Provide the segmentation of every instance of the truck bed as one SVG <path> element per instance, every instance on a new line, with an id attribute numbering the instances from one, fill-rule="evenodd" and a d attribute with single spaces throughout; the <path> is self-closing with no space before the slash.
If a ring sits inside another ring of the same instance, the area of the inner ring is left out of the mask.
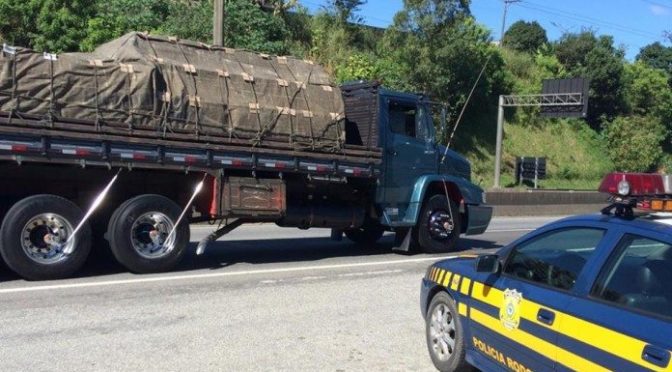
<path id="1" fill-rule="evenodd" d="M 245 141 L 198 137 L 186 135 L 179 140 L 161 138 L 160 134 L 153 131 L 133 130 L 133 136 L 129 136 L 127 129 L 120 129 L 116 135 L 113 126 L 94 131 L 90 124 L 54 120 L 50 122 L 35 117 L 13 116 L 8 113 L 0 113 L 0 160 L 19 162 L 66 164 L 75 164 L 83 167 L 90 166 L 207 171 L 232 169 L 236 170 L 269 171 L 312 174 L 318 176 L 334 176 L 364 178 L 374 178 L 380 175 L 382 151 L 363 149 L 358 146 L 349 146 L 335 153 L 299 151 L 288 148 L 265 146 L 254 147 Z"/>

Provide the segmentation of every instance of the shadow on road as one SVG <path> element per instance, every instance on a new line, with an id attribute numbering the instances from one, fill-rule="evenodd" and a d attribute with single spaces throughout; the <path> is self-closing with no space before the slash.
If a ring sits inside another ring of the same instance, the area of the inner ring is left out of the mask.
<path id="1" fill-rule="evenodd" d="M 240 263 L 255 264 L 298 262 L 317 262 L 327 259 L 343 257 L 367 257 L 389 255 L 393 246 L 393 236 L 387 235 L 378 244 L 370 246 L 359 246 L 345 239 L 340 243 L 327 238 L 300 238 L 265 240 L 217 241 L 210 246 L 203 256 L 195 256 L 196 242 L 190 245 L 183 261 L 174 271 L 179 272 L 207 269 L 216 270 L 232 266 Z M 87 277 L 109 275 L 128 271 L 117 263 L 107 247 L 101 249 L 93 249 L 92 254 L 83 270 L 78 273 L 75 277 Z M 499 248 L 502 246 L 491 241 L 463 238 L 459 243 L 457 253 L 467 251 L 474 252 Z M 0 282 L 19 279 L 16 275 L 0 264 Z M 411 255 L 421 255 L 412 251 Z"/>

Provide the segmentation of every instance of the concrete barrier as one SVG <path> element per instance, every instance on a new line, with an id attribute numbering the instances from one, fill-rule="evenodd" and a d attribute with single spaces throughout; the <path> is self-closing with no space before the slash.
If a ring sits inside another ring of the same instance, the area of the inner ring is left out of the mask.
<path id="1" fill-rule="evenodd" d="M 608 204 L 608 195 L 602 193 L 590 191 L 563 191 L 539 190 L 517 191 L 501 191 L 488 191 L 486 195 L 487 203 L 494 206 L 494 216 L 547 216 L 581 214 L 597 213 Z"/>

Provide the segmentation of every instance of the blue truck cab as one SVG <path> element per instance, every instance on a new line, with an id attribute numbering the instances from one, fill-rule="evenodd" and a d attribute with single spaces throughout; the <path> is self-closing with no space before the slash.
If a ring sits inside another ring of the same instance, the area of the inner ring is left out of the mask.
<path id="1" fill-rule="evenodd" d="M 425 252 L 440 252 L 453 250 L 460 234 L 474 235 L 482 233 L 486 230 L 492 215 L 492 208 L 486 205 L 483 190 L 471 182 L 471 166 L 464 157 L 440 144 L 437 133 L 437 126 L 445 130 L 445 121 L 439 118 L 440 114 L 431 110 L 436 106 L 426 96 L 392 91 L 384 88 L 375 83 L 357 83 L 342 86 L 347 118 L 346 137 L 359 139 L 358 145 L 379 147 L 384 152 L 381 173 L 375 192 L 375 208 L 377 212 L 377 222 L 386 229 L 397 232 L 398 248 L 406 250 L 412 244 L 418 244 Z"/>

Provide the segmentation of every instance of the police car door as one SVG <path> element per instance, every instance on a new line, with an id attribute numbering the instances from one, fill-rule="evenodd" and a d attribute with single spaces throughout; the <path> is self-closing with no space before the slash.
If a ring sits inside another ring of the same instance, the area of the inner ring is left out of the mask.
<path id="1" fill-rule="evenodd" d="M 550 370 L 574 356 L 558 349 L 556 345 L 559 329 L 556 314 L 564 310 L 569 303 L 576 282 L 586 263 L 603 240 L 607 230 L 590 227 L 568 227 L 542 232 L 515 245 L 506 256 L 501 274 L 490 283 L 474 283 L 470 317 L 473 347 L 484 357 L 500 367 L 519 371 L 538 370 Z M 586 363 L 580 370 L 590 370 L 591 363 Z"/>
<path id="2" fill-rule="evenodd" d="M 600 265 L 595 269 L 595 280 L 588 284 L 585 295 L 573 299 L 562 322 L 563 339 L 560 346 L 581 354 L 607 370 L 672 370 L 670 361 L 672 346 L 672 240 L 668 234 L 654 234 L 650 231 L 643 232 L 631 231 L 621 234 L 614 249 L 607 250 Z"/>

